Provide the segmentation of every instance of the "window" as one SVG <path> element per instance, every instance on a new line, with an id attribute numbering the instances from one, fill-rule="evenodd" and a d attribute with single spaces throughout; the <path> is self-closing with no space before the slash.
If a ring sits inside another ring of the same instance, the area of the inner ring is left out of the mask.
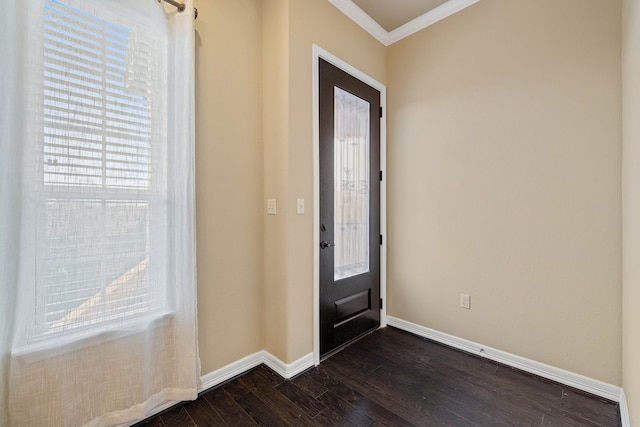
<path id="1" fill-rule="evenodd" d="M 370 103 L 336 86 L 334 90 L 334 175 L 334 238 L 336 245 L 334 252 L 334 280 L 339 280 L 369 272 L 370 268 L 369 240 L 370 236 L 370 184 L 369 180 L 370 172 L 370 128 L 369 123 Z"/>
<path id="2" fill-rule="evenodd" d="M 144 48 L 162 42 L 141 31 L 136 32 L 74 8 L 56 0 L 44 0 L 44 36 L 40 70 L 42 115 L 38 136 L 32 139 L 41 145 L 35 150 L 42 165 L 30 196 L 35 212 L 43 212 L 35 219 L 36 263 L 34 298 L 35 324 L 29 335 L 30 341 L 106 325 L 113 319 L 134 318 L 164 309 L 166 302 L 166 280 L 157 261 L 165 250 L 166 238 L 150 232 L 166 223 L 166 121 L 163 112 L 166 107 L 166 93 L 152 88 L 166 70 L 166 57 L 155 52 L 167 50 Z"/>
<path id="3" fill-rule="evenodd" d="M 0 312 L 5 320 L 0 328 L 4 370 L 0 390 L 0 424 L 41 426 L 130 425 L 164 402 L 195 399 L 200 376 L 197 345 L 194 190 L 194 63 L 195 49 L 193 0 L 186 0 L 183 13 L 155 1 L 127 0 L 33 0 L 12 2 L 0 19 L 0 39 L 12 42 L 0 44 L 3 81 L 0 107 L 3 119 L 0 129 L 0 204 L 3 238 L 0 242 L 0 280 L 7 291 L 0 295 Z"/>

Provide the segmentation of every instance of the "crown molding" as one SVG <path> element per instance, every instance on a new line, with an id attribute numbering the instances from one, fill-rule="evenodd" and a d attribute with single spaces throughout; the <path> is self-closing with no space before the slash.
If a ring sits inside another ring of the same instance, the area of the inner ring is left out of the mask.
<path id="1" fill-rule="evenodd" d="M 414 19 L 386 34 L 388 35 L 386 46 L 390 45 L 419 31 L 472 5 L 480 1 L 481 0 L 449 0 L 449 1 Z"/>
<path id="2" fill-rule="evenodd" d="M 386 46 L 388 46 L 389 33 L 383 28 L 379 24 L 352 1 L 350 0 L 327 0 L 348 17 L 360 26 L 381 43 Z"/>
<path id="3" fill-rule="evenodd" d="M 327 0 L 348 17 L 354 21 L 383 45 L 388 46 L 421 30 L 439 21 L 480 1 L 481 0 L 450 0 L 428 12 L 397 28 L 389 33 L 351 0 Z"/>

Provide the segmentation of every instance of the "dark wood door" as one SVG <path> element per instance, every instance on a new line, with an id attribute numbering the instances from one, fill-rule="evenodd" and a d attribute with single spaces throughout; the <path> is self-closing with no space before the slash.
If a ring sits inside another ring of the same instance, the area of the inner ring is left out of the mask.
<path id="1" fill-rule="evenodd" d="M 325 355 L 363 334 L 378 327 L 380 322 L 380 92 L 324 60 L 319 60 L 320 207 L 320 355 Z"/>

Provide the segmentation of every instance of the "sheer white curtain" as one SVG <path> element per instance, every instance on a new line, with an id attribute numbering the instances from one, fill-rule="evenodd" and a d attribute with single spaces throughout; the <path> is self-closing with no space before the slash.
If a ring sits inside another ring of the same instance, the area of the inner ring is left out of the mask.
<path id="1" fill-rule="evenodd" d="M 140 419 L 163 402 L 195 399 L 199 385 L 200 369 L 197 349 L 194 186 L 194 37 L 192 0 L 187 0 L 184 13 L 151 0 L 11 0 L 0 14 L 1 57 L 0 200 L 0 353 L 2 357 L 0 425 L 33 426 L 119 425 Z"/>

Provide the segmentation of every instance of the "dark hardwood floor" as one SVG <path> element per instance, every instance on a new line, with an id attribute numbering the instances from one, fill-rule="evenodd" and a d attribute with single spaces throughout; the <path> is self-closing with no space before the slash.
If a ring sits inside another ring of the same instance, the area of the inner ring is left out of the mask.
<path id="1" fill-rule="evenodd" d="M 393 328 L 388 327 L 368 335 L 322 362 L 319 367 L 309 370 L 288 382 L 263 365 L 233 380 L 201 394 L 198 400 L 180 405 L 137 425 L 149 427 L 222 426 L 479 426 L 621 426 L 618 404 L 570 388 L 436 343 Z"/>

